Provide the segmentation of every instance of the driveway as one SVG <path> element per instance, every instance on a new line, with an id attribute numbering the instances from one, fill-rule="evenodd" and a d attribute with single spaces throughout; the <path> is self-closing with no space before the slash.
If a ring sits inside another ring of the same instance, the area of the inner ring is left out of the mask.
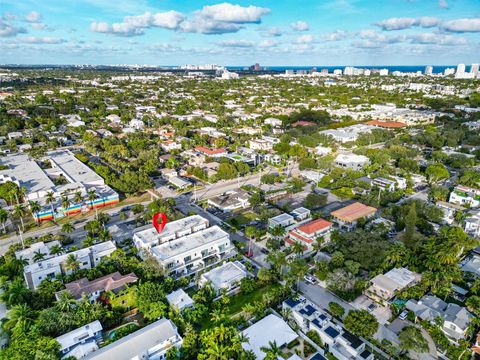
<path id="1" fill-rule="evenodd" d="M 391 318 L 392 314 L 389 308 L 378 304 L 373 301 L 364 295 L 361 295 L 353 301 L 352 304 L 355 308 L 359 309 L 363 309 L 368 311 L 368 307 L 372 304 L 376 305 L 375 309 L 371 312 L 377 319 L 379 323 L 384 325 L 389 323 L 389 319 Z"/>

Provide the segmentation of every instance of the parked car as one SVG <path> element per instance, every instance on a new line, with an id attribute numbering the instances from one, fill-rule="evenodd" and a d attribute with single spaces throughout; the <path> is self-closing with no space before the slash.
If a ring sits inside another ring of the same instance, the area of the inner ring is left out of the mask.
<path id="1" fill-rule="evenodd" d="M 260 250 L 263 254 L 267 254 L 265 255 L 269 254 L 269 250 L 265 248 L 263 248 Z"/>
<path id="2" fill-rule="evenodd" d="M 377 307 L 378 306 L 374 303 L 371 303 L 367 308 L 368 312 L 370 312 L 370 313 L 374 311 Z"/>
<path id="3" fill-rule="evenodd" d="M 408 314 L 408 310 L 404 310 L 400 313 L 399 318 L 401 320 L 405 320 L 407 318 Z"/>
<path id="4" fill-rule="evenodd" d="M 308 283 L 312 285 L 315 285 L 316 283 L 316 278 L 312 275 L 308 274 L 304 276 L 304 280 Z"/>

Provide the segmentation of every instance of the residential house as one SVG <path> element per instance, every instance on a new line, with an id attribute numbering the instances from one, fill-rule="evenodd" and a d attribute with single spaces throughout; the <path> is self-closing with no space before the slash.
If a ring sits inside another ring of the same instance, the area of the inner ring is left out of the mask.
<path id="1" fill-rule="evenodd" d="M 461 185 L 459 185 L 454 188 L 454 190 L 450 193 L 449 202 L 463 206 L 474 208 L 480 206 L 480 189 L 477 189 Z"/>
<path id="2" fill-rule="evenodd" d="M 60 345 L 60 353 L 62 359 L 71 358 L 81 359 L 95 351 L 99 348 L 97 343 L 101 338 L 103 328 L 101 324 L 97 319 L 95 321 L 62 335 L 55 339 Z"/>
<path id="3" fill-rule="evenodd" d="M 465 208 L 459 205 L 450 203 L 448 202 L 440 201 L 436 201 L 436 206 L 441 209 L 443 213 L 442 222 L 446 224 L 450 225 L 454 222 L 457 212 L 462 212 L 466 209 Z"/>
<path id="4" fill-rule="evenodd" d="M 295 228 L 288 233 L 288 238 L 285 239 L 285 242 L 290 245 L 297 243 L 299 243 L 303 245 L 306 252 L 312 251 L 318 239 L 323 238 L 323 244 L 330 242 L 330 233 L 333 227 L 333 223 L 324 219 L 320 218 L 306 223 L 299 226 Z"/>
<path id="5" fill-rule="evenodd" d="M 166 141 L 162 142 L 161 147 L 165 152 L 170 152 L 176 150 L 180 150 L 182 149 L 182 145 L 173 140 L 164 140 Z"/>
<path id="6" fill-rule="evenodd" d="M 180 336 L 176 327 L 171 320 L 163 318 L 140 329 L 88 355 L 82 360 L 109 360 L 114 359 L 137 360 L 164 360 L 169 349 L 176 346 L 179 350 L 183 342 L 182 336 Z"/>
<path id="7" fill-rule="evenodd" d="M 244 265 L 238 261 L 234 261 L 232 262 L 227 262 L 222 265 L 202 274 L 199 281 L 199 286 L 202 287 L 206 285 L 207 283 L 211 285 L 219 296 L 223 291 L 230 293 L 236 290 L 239 286 L 242 279 L 246 278 L 249 274 Z"/>
<path id="8" fill-rule="evenodd" d="M 332 212 L 330 214 L 333 220 L 337 225 L 341 229 L 348 231 L 355 229 L 359 220 L 372 218 L 376 215 L 377 209 L 357 202 Z"/>
<path id="9" fill-rule="evenodd" d="M 57 300 L 62 292 L 66 292 L 70 294 L 73 299 L 80 300 L 85 295 L 91 303 L 94 303 L 102 293 L 111 291 L 115 294 L 119 293 L 131 284 L 135 283 L 138 279 L 136 275 L 133 272 L 124 276 L 117 272 L 110 274 L 91 281 L 86 278 L 82 278 L 78 280 L 65 284 L 66 289 L 56 293 Z"/>
<path id="10" fill-rule="evenodd" d="M 473 237 L 480 238 L 480 210 L 470 212 L 465 220 L 465 222 L 464 229 L 467 234 Z"/>
<path id="11" fill-rule="evenodd" d="M 227 150 L 220 148 L 216 149 L 212 149 L 202 146 L 197 146 L 195 149 L 196 152 L 208 157 L 217 158 L 226 156 L 228 154 Z"/>
<path id="12" fill-rule="evenodd" d="M 242 334 L 249 341 L 241 343 L 243 348 L 248 351 L 253 351 L 257 360 L 262 360 L 266 357 L 266 353 L 262 351 L 262 348 L 267 347 L 272 343 L 276 343 L 278 347 L 282 348 L 293 341 L 298 338 L 297 333 L 291 329 L 285 321 L 279 317 L 273 314 L 270 314 L 252 325 L 243 331 Z"/>
<path id="13" fill-rule="evenodd" d="M 368 157 L 362 155 L 350 154 L 338 154 L 334 161 L 336 166 L 337 166 L 354 170 L 360 170 L 365 166 L 371 163 Z"/>
<path id="14" fill-rule="evenodd" d="M 384 274 L 379 274 L 370 280 L 370 285 L 365 292 L 365 295 L 373 300 L 385 305 L 392 299 L 394 298 L 397 293 L 408 287 L 410 287 L 418 283 L 422 276 L 405 268 L 394 268 Z"/>
<path id="15" fill-rule="evenodd" d="M 166 299 L 170 306 L 177 310 L 178 311 L 182 311 L 186 308 L 190 307 L 194 307 L 194 300 L 181 288 L 174 291 L 166 296 Z"/>
<path id="16" fill-rule="evenodd" d="M 459 340 L 466 338 L 467 334 L 467 330 L 474 316 L 465 308 L 453 303 L 447 303 L 434 296 L 426 295 L 419 300 L 411 300 L 407 301 L 406 306 L 407 309 L 413 312 L 418 319 L 435 323 L 437 318 L 441 319 L 443 323 L 441 329 L 453 344 L 457 344 Z"/>
<path id="17" fill-rule="evenodd" d="M 250 195 L 245 190 L 241 189 L 236 190 L 228 191 L 223 194 L 216 196 L 207 200 L 209 205 L 221 210 L 224 212 L 230 212 L 239 209 L 248 207 L 250 205 L 249 201 Z"/>

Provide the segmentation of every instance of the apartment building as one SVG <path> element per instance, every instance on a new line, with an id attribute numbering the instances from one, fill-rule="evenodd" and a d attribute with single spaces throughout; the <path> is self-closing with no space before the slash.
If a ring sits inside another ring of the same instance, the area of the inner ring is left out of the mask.
<path id="1" fill-rule="evenodd" d="M 134 244 L 144 257 L 146 252 L 154 257 L 165 270 L 167 274 L 178 276 L 187 275 L 212 266 L 233 253 L 234 247 L 230 240 L 229 234 L 216 225 L 210 226 L 208 220 L 198 215 L 193 215 L 167 224 L 162 232 L 158 234 L 154 227 L 141 231 L 135 233 L 133 237 Z"/>
<path id="2" fill-rule="evenodd" d="M 112 241 L 108 241 L 68 253 L 57 256 L 27 265 L 24 268 L 24 278 L 28 287 L 33 290 L 37 289 L 38 285 L 45 279 L 54 279 L 56 276 L 70 274 L 73 269 L 68 269 L 65 265 L 68 259 L 72 257 L 77 261 L 79 269 L 88 269 L 93 268 L 98 265 L 103 258 L 110 255 L 117 249 Z"/>
<path id="3" fill-rule="evenodd" d="M 304 333 L 312 330 L 318 333 L 325 346 L 325 350 L 327 350 L 334 355 L 337 360 L 374 360 L 374 355 L 367 348 L 365 343 L 361 339 L 347 331 L 340 326 L 334 323 L 330 315 L 321 310 L 314 304 L 302 297 L 296 300 L 291 298 L 284 301 L 282 305 L 283 309 L 287 309 L 291 311 L 293 320 L 295 321 Z"/>

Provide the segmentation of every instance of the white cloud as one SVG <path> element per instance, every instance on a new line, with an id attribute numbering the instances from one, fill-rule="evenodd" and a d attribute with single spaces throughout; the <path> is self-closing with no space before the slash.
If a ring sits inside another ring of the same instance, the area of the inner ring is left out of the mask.
<path id="1" fill-rule="evenodd" d="M 218 42 L 218 45 L 225 47 L 243 48 L 247 48 L 255 46 L 254 45 L 254 43 L 250 41 L 244 40 L 237 40 L 231 39 L 229 40 L 225 40 Z"/>
<path id="2" fill-rule="evenodd" d="M 314 37 L 313 36 L 309 34 L 304 34 L 306 35 L 301 35 L 296 38 L 295 43 L 300 44 L 308 44 L 313 42 L 314 41 Z"/>
<path id="3" fill-rule="evenodd" d="M 42 20 L 42 15 L 36 11 L 32 11 L 25 16 L 25 21 L 31 23 L 40 23 Z"/>
<path id="4" fill-rule="evenodd" d="M 295 31 L 306 31 L 310 29 L 310 27 L 308 23 L 304 21 L 300 21 L 300 20 L 291 24 L 291 28 Z"/>
<path id="5" fill-rule="evenodd" d="M 275 40 L 271 39 L 266 39 L 262 41 L 258 44 L 259 49 L 260 48 L 269 48 L 278 46 L 279 42 Z"/>
<path id="6" fill-rule="evenodd" d="M 239 5 L 235 5 L 228 3 L 223 3 L 209 6 L 204 6 L 201 10 L 197 11 L 196 15 L 213 21 L 233 23 L 243 24 L 244 23 L 261 23 L 261 17 L 270 13 L 270 9 L 253 6 L 243 7 Z"/>
<path id="7" fill-rule="evenodd" d="M 268 36 L 277 37 L 281 36 L 282 34 L 281 30 L 277 27 L 272 27 L 268 29 L 266 33 Z"/>
<path id="8" fill-rule="evenodd" d="M 33 44 L 59 44 L 67 42 L 65 41 L 67 40 L 63 39 L 48 37 L 42 37 L 24 36 L 20 36 L 15 39 L 15 41 L 22 43 Z"/>
<path id="9" fill-rule="evenodd" d="M 443 24 L 442 29 L 449 32 L 480 32 L 480 18 L 465 18 L 459 19 L 449 21 Z"/>
<path id="10" fill-rule="evenodd" d="M 208 34 L 217 34 L 237 32 L 244 27 L 244 24 L 255 23 L 260 23 L 263 15 L 270 13 L 270 9 L 253 6 L 244 7 L 228 3 L 216 4 L 218 5 L 205 6 L 201 9 L 196 11 L 190 19 L 178 12 L 172 10 L 166 12 L 153 14 L 149 12 L 136 16 L 128 16 L 123 19 L 123 22 L 110 24 L 103 22 L 92 22 L 90 27 L 93 32 L 109 33 L 121 36 L 130 36 L 143 35 L 146 28 L 155 27 L 184 32 L 192 32 Z"/>
<path id="11" fill-rule="evenodd" d="M 449 6 L 446 0 L 439 0 L 438 3 L 438 7 L 442 8 L 443 9 L 448 9 Z"/>
<path id="12" fill-rule="evenodd" d="M 326 33 L 322 35 L 322 39 L 325 41 L 340 41 L 344 40 L 350 36 L 351 35 L 349 32 L 342 30 L 335 30 L 335 31 L 328 33 Z"/>
<path id="13" fill-rule="evenodd" d="M 423 17 L 419 18 L 391 18 L 378 22 L 373 25 L 375 25 L 386 31 L 402 30 L 407 29 L 418 26 L 426 28 L 436 26 L 440 24 L 440 19 L 433 17 Z"/>
<path id="14" fill-rule="evenodd" d="M 445 35 L 433 33 L 420 33 L 422 34 L 411 35 L 407 37 L 412 43 L 417 44 L 430 44 L 443 45 L 450 46 L 463 45 L 467 44 L 467 40 L 462 37 L 458 37 L 451 35 Z"/>
<path id="15" fill-rule="evenodd" d="M 0 20 L 0 37 L 13 37 L 21 33 L 26 33 L 27 31 L 26 29 L 21 27 L 17 26 L 9 21 L 14 19 L 7 17 L 3 16 Z"/>

